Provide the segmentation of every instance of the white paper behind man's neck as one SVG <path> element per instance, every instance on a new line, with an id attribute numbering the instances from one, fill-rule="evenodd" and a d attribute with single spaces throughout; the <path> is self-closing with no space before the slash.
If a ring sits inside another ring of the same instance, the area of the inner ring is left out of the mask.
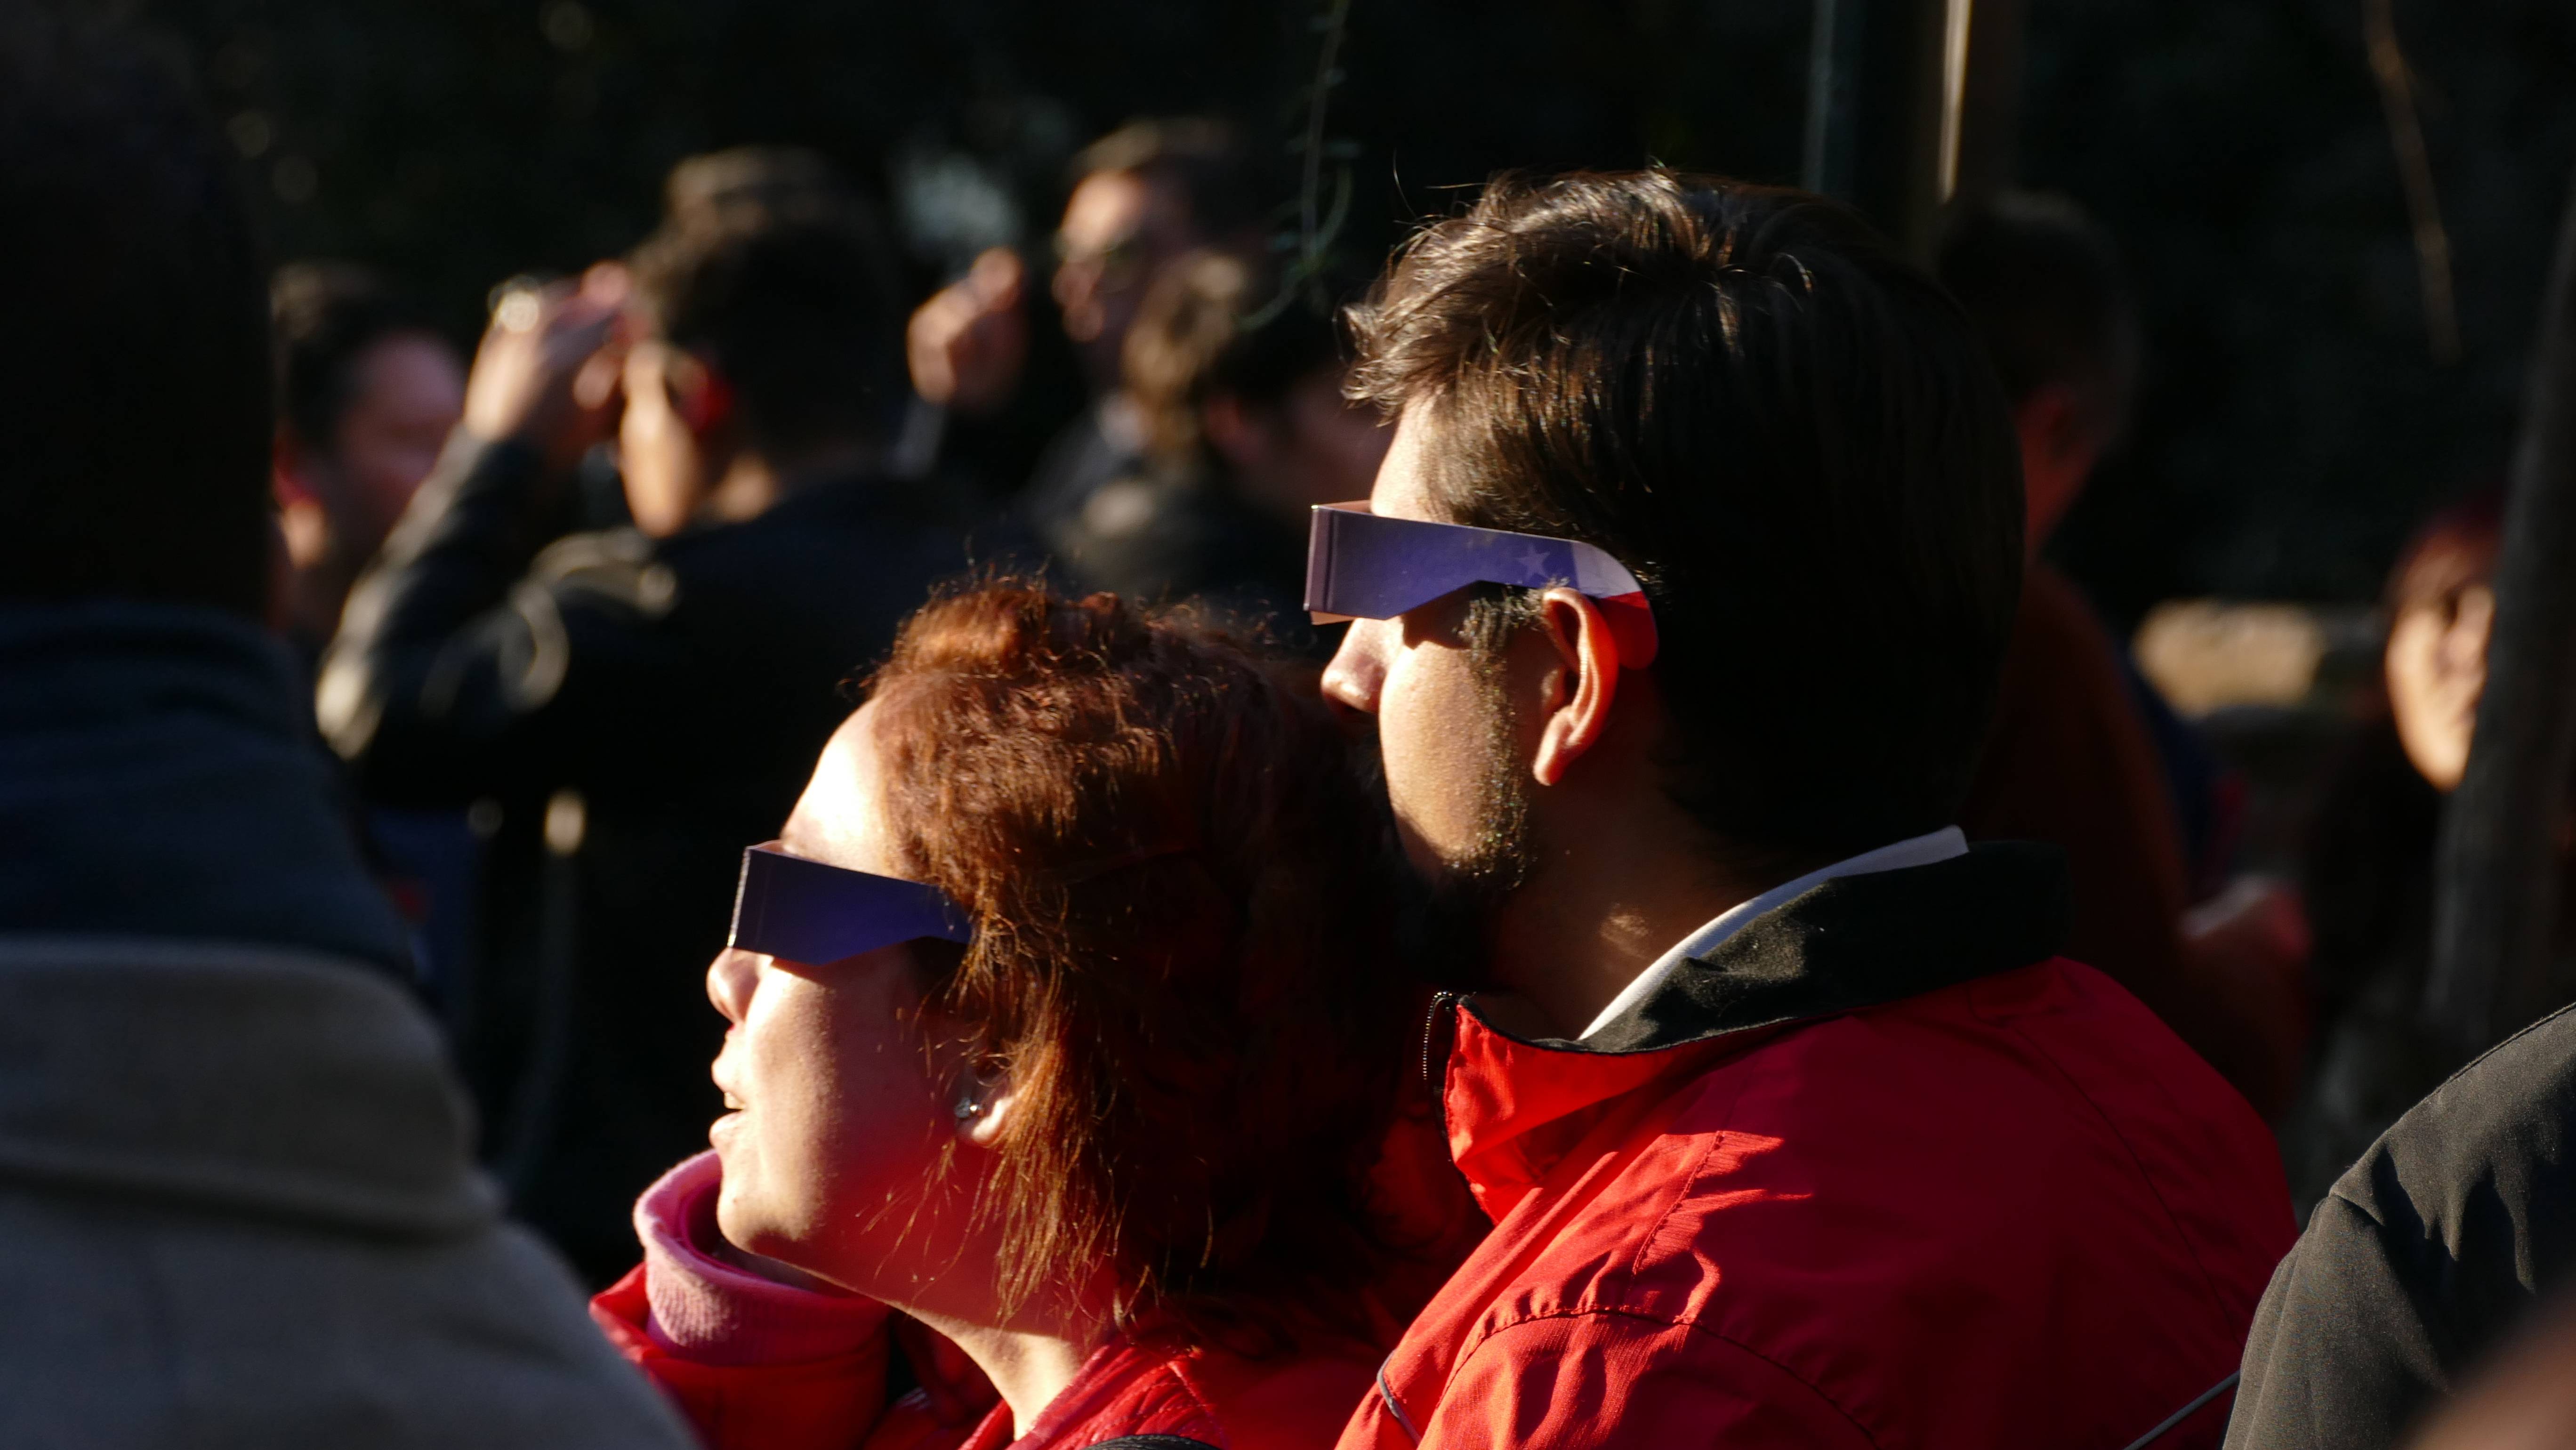
<path id="1" fill-rule="evenodd" d="M 1616 995 L 1582 1032 L 1578 1040 L 1591 1038 L 1658 988 L 1685 960 L 1702 957 L 1755 918 L 1832 879 L 1933 864 L 1967 854 L 1964 832 L 1953 826 L 1883 846 L 1831 864 L 1770 889 L 1727 910 L 1668 950 Z"/>

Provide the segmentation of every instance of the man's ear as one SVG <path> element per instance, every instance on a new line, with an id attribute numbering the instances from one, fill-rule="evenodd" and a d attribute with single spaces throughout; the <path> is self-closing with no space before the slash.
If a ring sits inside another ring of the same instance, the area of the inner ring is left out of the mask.
<path id="1" fill-rule="evenodd" d="M 736 409 L 735 395 L 728 379 L 714 364 L 692 352 L 675 348 L 669 379 L 675 410 L 694 436 L 703 442 L 731 425 Z"/>
<path id="2" fill-rule="evenodd" d="M 970 1146 L 990 1150 L 997 1148 L 1005 1132 L 1007 1122 L 1017 1106 L 1016 1083 L 1007 1069 L 988 1068 L 961 1074 L 955 1106 L 957 1135 Z"/>
<path id="3" fill-rule="evenodd" d="M 1558 785 L 1579 758 L 1589 752 L 1606 730 L 1615 701 L 1621 659 L 1607 619 L 1593 600 L 1572 588 L 1555 587 L 1541 595 L 1541 612 L 1534 630 L 1555 654 L 1542 703 L 1546 712 L 1532 765 L 1532 774 L 1541 785 Z"/>
<path id="4" fill-rule="evenodd" d="M 280 422 L 273 431 L 271 454 L 273 490 L 280 505 L 315 497 L 315 491 L 309 478 L 310 463 L 306 448 L 285 423 Z"/>

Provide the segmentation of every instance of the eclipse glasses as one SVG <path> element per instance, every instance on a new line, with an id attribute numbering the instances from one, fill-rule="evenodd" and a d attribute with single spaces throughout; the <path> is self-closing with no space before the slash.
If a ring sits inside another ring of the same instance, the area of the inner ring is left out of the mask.
<path id="1" fill-rule="evenodd" d="M 939 889 L 925 884 L 851 870 L 789 854 L 772 842 L 745 849 L 728 946 L 818 966 L 899 942 L 929 937 L 964 944 L 972 938 L 967 915 Z"/>
<path id="2" fill-rule="evenodd" d="M 1585 542 L 1469 526 L 1375 515 L 1365 502 L 1317 505 L 1311 511 L 1310 546 L 1304 604 L 1316 624 L 1336 623 L 1355 618 L 1391 619 L 1470 584 L 1487 583 L 1533 588 L 1570 587 L 1596 601 L 1611 631 L 1622 668 L 1641 669 L 1652 663 L 1658 648 L 1656 624 L 1641 585 L 1627 569 L 1605 551 Z"/>

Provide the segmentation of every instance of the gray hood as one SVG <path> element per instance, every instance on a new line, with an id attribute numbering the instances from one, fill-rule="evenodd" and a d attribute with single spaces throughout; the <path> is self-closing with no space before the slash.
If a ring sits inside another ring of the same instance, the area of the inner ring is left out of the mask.
<path id="1" fill-rule="evenodd" d="M 404 1236 L 454 1237 L 489 1228 L 499 1213 L 496 1192 L 472 1166 L 470 1108 L 450 1080 L 441 1046 L 425 1016 L 381 975 L 330 957 L 264 948 L 145 939 L 0 937 L 0 1176 Z"/>

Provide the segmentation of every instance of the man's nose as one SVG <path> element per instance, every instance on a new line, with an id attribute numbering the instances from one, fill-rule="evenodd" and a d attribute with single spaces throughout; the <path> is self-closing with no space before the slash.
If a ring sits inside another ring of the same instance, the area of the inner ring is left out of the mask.
<path id="1" fill-rule="evenodd" d="M 1377 713 L 1384 672 L 1381 639 L 1388 622 L 1362 619 L 1351 622 L 1323 675 L 1322 688 L 1327 698 L 1349 709 L 1372 715 Z"/>
<path id="2" fill-rule="evenodd" d="M 719 952 L 711 963 L 706 976 L 707 994 L 715 1009 L 731 1023 L 739 1024 L 744 1020 L 757 976 L 757 954 L 730 947 Z"/>

